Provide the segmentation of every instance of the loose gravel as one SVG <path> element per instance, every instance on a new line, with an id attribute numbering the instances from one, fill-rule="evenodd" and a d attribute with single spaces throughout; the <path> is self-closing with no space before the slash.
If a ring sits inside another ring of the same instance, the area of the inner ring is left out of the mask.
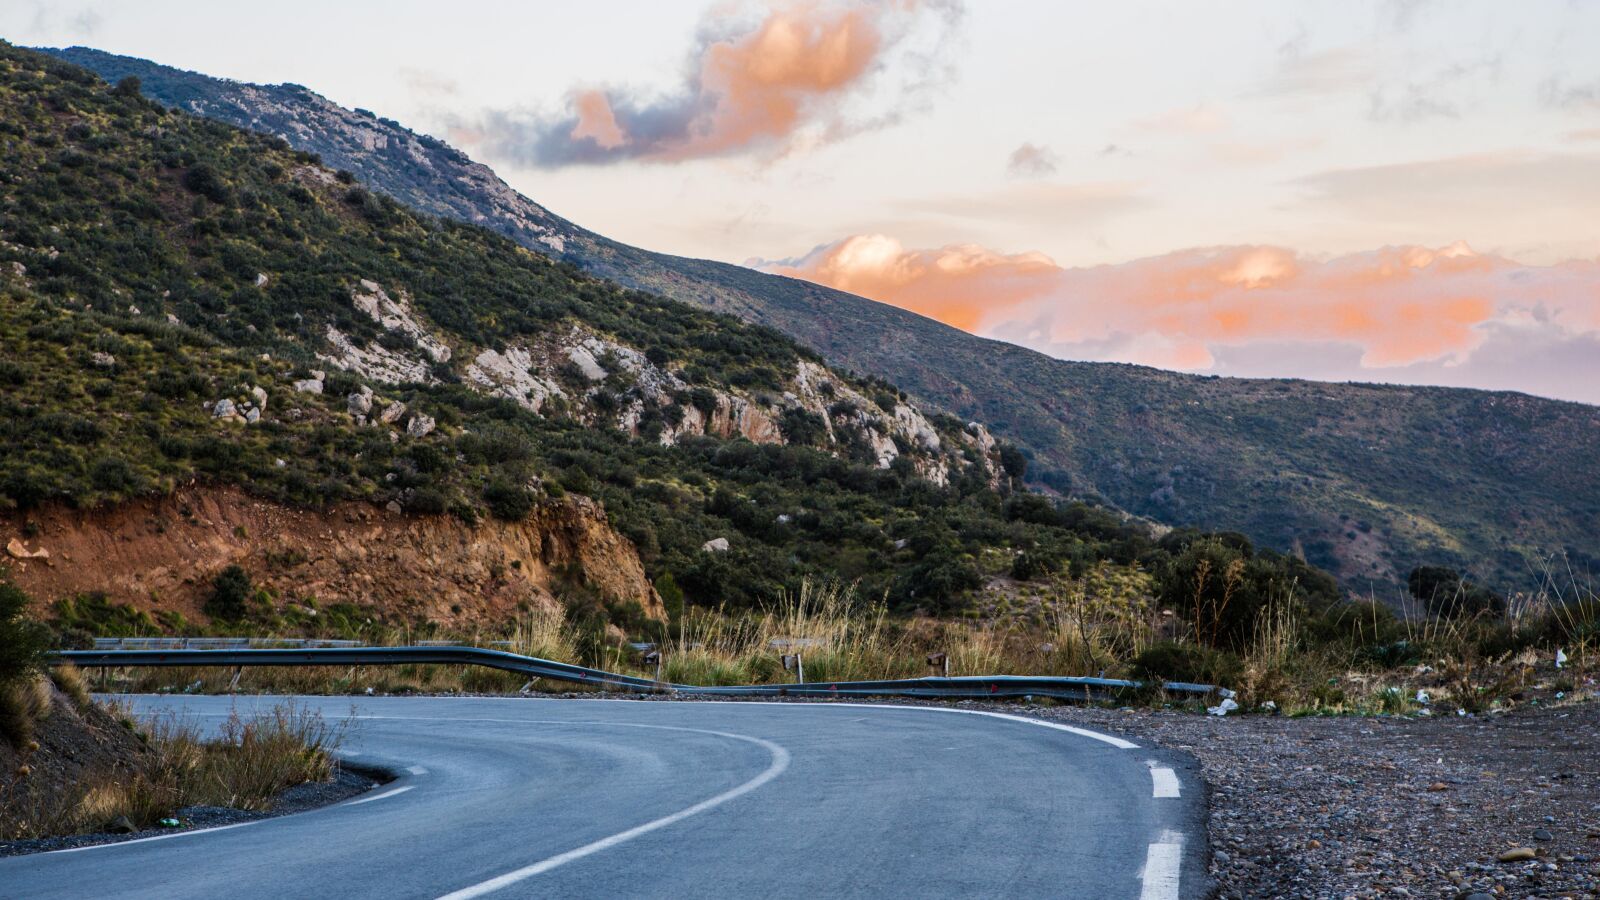
<path id="1" fill-rule="evenodd" d="M 1197 757 L 1210 790 L 1209 828 L 1215 896 L 1225 898 L 1600 898 L 1600 702 L 1483 716 L 1294 718 L 1258 715 L 1214 717 L 1174 711 L 1023 707 L 1025 713 L 1155 742 Z M 1018 713 L 1017 706 L 983 706 Z"/>

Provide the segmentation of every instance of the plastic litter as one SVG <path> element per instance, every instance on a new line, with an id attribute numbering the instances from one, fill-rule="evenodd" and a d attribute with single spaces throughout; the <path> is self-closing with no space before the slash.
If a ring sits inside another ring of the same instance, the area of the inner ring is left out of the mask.
<path id="1" fill-rule="evenodd" d="M 1427 704 L 1429 701 L 1429 696 L 1425 690 L 1418 690 L 1415 697 L 1415 702 L 1422 704 Z"/>
<path id="2" fill-rule="evenodd" d="M 177 818 L 162 818 L 158 823 L 161 827 L 170 828 L 180 827 L 181 823 Z"/>
<path id="3" fill-rule="evenodd" d="M 1239 704 L 1235 700 L 1230 697 L 1225 697 L 1218 706 L 1208 707 L 1208 714 L 1221 717 L 1231 711 L 1239 708 Z"/>
<path id="4" fill-rule="evenodd" d="M 1555 655 L 1555 666 L 1558 670 L 1563 667 L 1568 658 L 1564 651 L 1558 648 Z"/>

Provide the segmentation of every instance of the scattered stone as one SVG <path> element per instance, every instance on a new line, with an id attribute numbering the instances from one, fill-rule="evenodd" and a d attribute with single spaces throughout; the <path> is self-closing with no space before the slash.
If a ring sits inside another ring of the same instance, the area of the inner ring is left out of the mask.
<path id="1" fill-rule="evenodd" d="M 119 834 L 127 834 L 134 833 L 137 829 L 128 817 L 119 815 L 106 824 L 105 829 L 108 833 Z"/>
<path id="2" fill-rule="evenodd" d="M 269 282 L 269 277 L 264 273 L 258 273 L 255 279 L 255 286 L 259 288 L 265 287 Z"/>
<path id="3" fill-rule="evenodd" d="M 407 435 L 414 438 L 424 437 L 434 430 L 436 424 L 434 418 L 419 413 L 410 420 L 406 427 Z"/>
<path id="4" fill-rule="evenodd" d="M 1525 847 L 1511 849 L 1501 853 L 1496 857 L 1498 861 L 1503 863 L 1510 862 L 1526 861 L 1535 859 L 1537 855 L 1535 849 Z"/>
<path id="5" fill-rule="evenodd" d="M 347 408 L 350 415 L 363 416 L 370 414 L 373 405 L 371 388 L 363 385 L 359 391 L 349 394 L 347 398 Z"/>
<path id="6" fill-rule="evenodd" d="M 50 558 L 49 550 L 42 548 L 30 552 L 19 538 L 13 538 L 6 544 L 6 551 L 11 557 L 21 560 L 37 559 L 46 560 Z"/>
<path id="7" fill-rule="evenodd" d="M 26 267 L 20 262 L 16 261 L 11 261 L 11 268 L 14 275 L 20 278 L 25 277 L 27 273 Z"/>
<path id="8" fill-rule="evenodd" d="M 324 388 L 324 381 L 316 378 L 297 380 L 293 382 L 293 389 L 298 392 L 322 395 Z"/>
<path id="9" fill-rule="evenodd" d="M 399 514 L 403 512 L 403 508 L 400 503 L 394 500 L 391 500 L 386 503 L 385 507 L 386 511 L 395 514 Z"/>
<path id="10" fill-rule="evenodd" d="M 174 313 L 166 313 L 166 319 L 169 324 L 180 325 L 181 321 Z"/>
<path id="11" fill-rule="evenodd" d="M 100 351 L 96 351 L 91 356 L 91 364 L 96 367 L 106 369 L 114 368 L 118 362 L 112 354 Z"/>
<path id="12" fill-rule="evenodd" d="M 1549 830 L 1541 828 L 1534 831 L 1532 836 L 1535 841 L 1546 842 L 1554 840 L 1554 836 Z"/>
<path id="13" fill-rule="evenodd" d="M 236 406 L 233 400 L 228 398 L 218 399 L 212 408 L 212 415 L 216 418 L 222 418 L 237 417 L 239 414 Z"/>
<path id="14" fill-rule="evenodd" d="M 261 418 L 261 410 L 251 405 L 247 410 L 245 414 L 245 421 L 250 424 L 256 424 Z"/>
<path id="15" fill-rule="evenodd" d="M 707 552 L 722 552 L 730 550 L 730 542 L 724 537 L 719 537 L 707 541 L 702 546 L 702 551 Z"/>
<path id="16" fill-rule="evenodd" d="M 1447 791 L 1450 789 L 1449 785 L 1443 782 L 1434 782 L 1428 786 L 1427 790 L 1431 792 L 1438 792 Z"/>
<path id="17" fill-rule="evenodd" d="M 394 401 L 386 406 L 378 416 L 378 420 L 384 424 L 392 424 L 398 420 L 406 411 L 406 405 L 398 401 Z"/>
<path id="18" fill-rule="evenodd" d="M 253 400 L 256 408 L 264 412 L 267 406 L 268 396 L 267 392 L 259 386 L 252 385 L 249 392 Z"/>

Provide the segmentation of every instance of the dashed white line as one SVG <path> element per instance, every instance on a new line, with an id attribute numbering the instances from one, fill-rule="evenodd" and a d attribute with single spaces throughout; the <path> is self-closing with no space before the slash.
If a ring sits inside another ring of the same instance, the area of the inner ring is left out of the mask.
<path id="1" fill-rule="evenodd" d="M 1183 840 L 1181 833 L 1168 831 L 1162 835 L 1160 840 L 1149 845 L 1145 864 L 1140 877 L 1142 881 L 1141 900 L 1176 900 L 1179 896 Z"/>
<path id="2" fill-rule="evenodd" d="M 384 799 L 404 793 L 413 789 L 414 785 L 407 785 L 377 794 L 363 797 L 345 802 L 343 806 L 358 805 Z"/>
<path id="3" fill-rule="evenodd" d="M 666 827 L 750 793 L 782 774 L 790 765 L 790 754 L 782 747 L 772 742 L 750 736 L 709 730 L 656 726 L 634 726 L 703 733 L 753 743 L 764 747 L 771 756 L 771 763 L 762 773 L 734 788 L 682 810 L 482 882 L 445 895 L 439 900 L 465 900 L 481 896 L 551 870 L 565 864 L 608 849 L 653 831 Z M 621 725 L 625 723 L 564 723 L 560 724 Z"/>
<path id="4" fill-rule="evenodd" d="M 1161 767 L 1155 760 L 1151 760 L 1146 762 L 1150 769 L 1153 785 L 1153 798 L 1180 798 L 1180 782 L 1174 770 L 1169 767 Z"/>

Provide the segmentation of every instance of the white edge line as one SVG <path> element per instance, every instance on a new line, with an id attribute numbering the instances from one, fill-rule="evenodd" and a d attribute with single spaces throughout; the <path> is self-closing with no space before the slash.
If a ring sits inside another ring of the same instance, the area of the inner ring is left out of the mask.
<path id="1" fill-rule="evenodd" d="M 259 824 L 279 817 L 271 817 L 219 826 L 182 831 L 122 841 L 118 841 L 67 848 L 45 852 L 39 855 L 70 853 L 118 847 L 228 830 Z"/>
<path id="2" fill-rule="evenodd" d="M 1139 745 L 1124 739 L 1092 730 L 1031 717 L 988 711 L 917 705 L 840 702 L 726 701 L 695 701 L 696 702 L 721 703 L 729 707 L 748 706 L 765 706 L 801 709 L 843 708 L 909 710 L 927 712 L 963 714 L 1002 719 L 1065 732 L 1102 742 L 1119 749 L 1138 749 Z M 357 714 L 347 717 L 353 719 L 435 720 L 428 716 L 398 716 Z M 549 702 L 570 703 L 620 703 L 639 702 L 630 700 L 549 698 Z M 530 720 L 472 717 L 478 721 L 526 722 Z M 427 699 L 490 700 L 499 698 L 461 697 L 457 698 L 431 698 Z"/>
<path id="3" fill-rule="evenodd" d="M 750 793 L 782 774 L 790 765 L 790 754 L 782 747 L 772 742 L 749 736 L 723 732 L 705 731 L 704 733 L 741 740 L 763 746 L 771 755 L 772 761 L 768 768 L 753 778 L 727 791 L 679 811 L 471 886 L 444 895 L 440 900 L 469 900 L 500 889 L 568 863 L 621 844 L 648 833 L 671 825 Z M 674 729 L 689 731 L 700 731 L 696 729 Z"/>
<path id="4" fill-rule="evenodd" d="M 1140 900 L 1176 900 L 1179 896 L 1183 847 L 1183 839 L 1180 833 L 1168 831 L 1163 834 L 1158 842 L 1151 843 L 1148 847 L 1146 861 L 1140 875 L 1142 885 Z"/>
<path id="5" fill-rule="evenodd" d="M 405 785 L 382 793 L 361 797 L 347 801 L 338 805 L 345 806 L 350 806 L 363 804 L 383 799 L 401 794 L 411 790 L 416 786 L 413 785 Z"/>
<path id="6" fill-rule="evenodd" d="M 758 702 L 759 705 L 790 706 L 883 708 L 927 711 L 984 716 L 1019 722 L 1066 732 L 1106 743 L 1119 749 L 1138 749 L 1138 745 L 1118 737 L 1079 727 L 1066 725 L 1037 718 L 989 711 L 930 706 L 919 706 L 899 704 L 871 704 L 832 702 L 808 704 Z"/>
<path id="7" fill-rule="evenodd" d="M 1181 794 L 1180 782 L 1173 768 L 1160 766 L 1155 760 L 1151 760 L 1146 762 L 1150 769 L 1153 786 L 1153 798 L 1179 798 Z"/>

